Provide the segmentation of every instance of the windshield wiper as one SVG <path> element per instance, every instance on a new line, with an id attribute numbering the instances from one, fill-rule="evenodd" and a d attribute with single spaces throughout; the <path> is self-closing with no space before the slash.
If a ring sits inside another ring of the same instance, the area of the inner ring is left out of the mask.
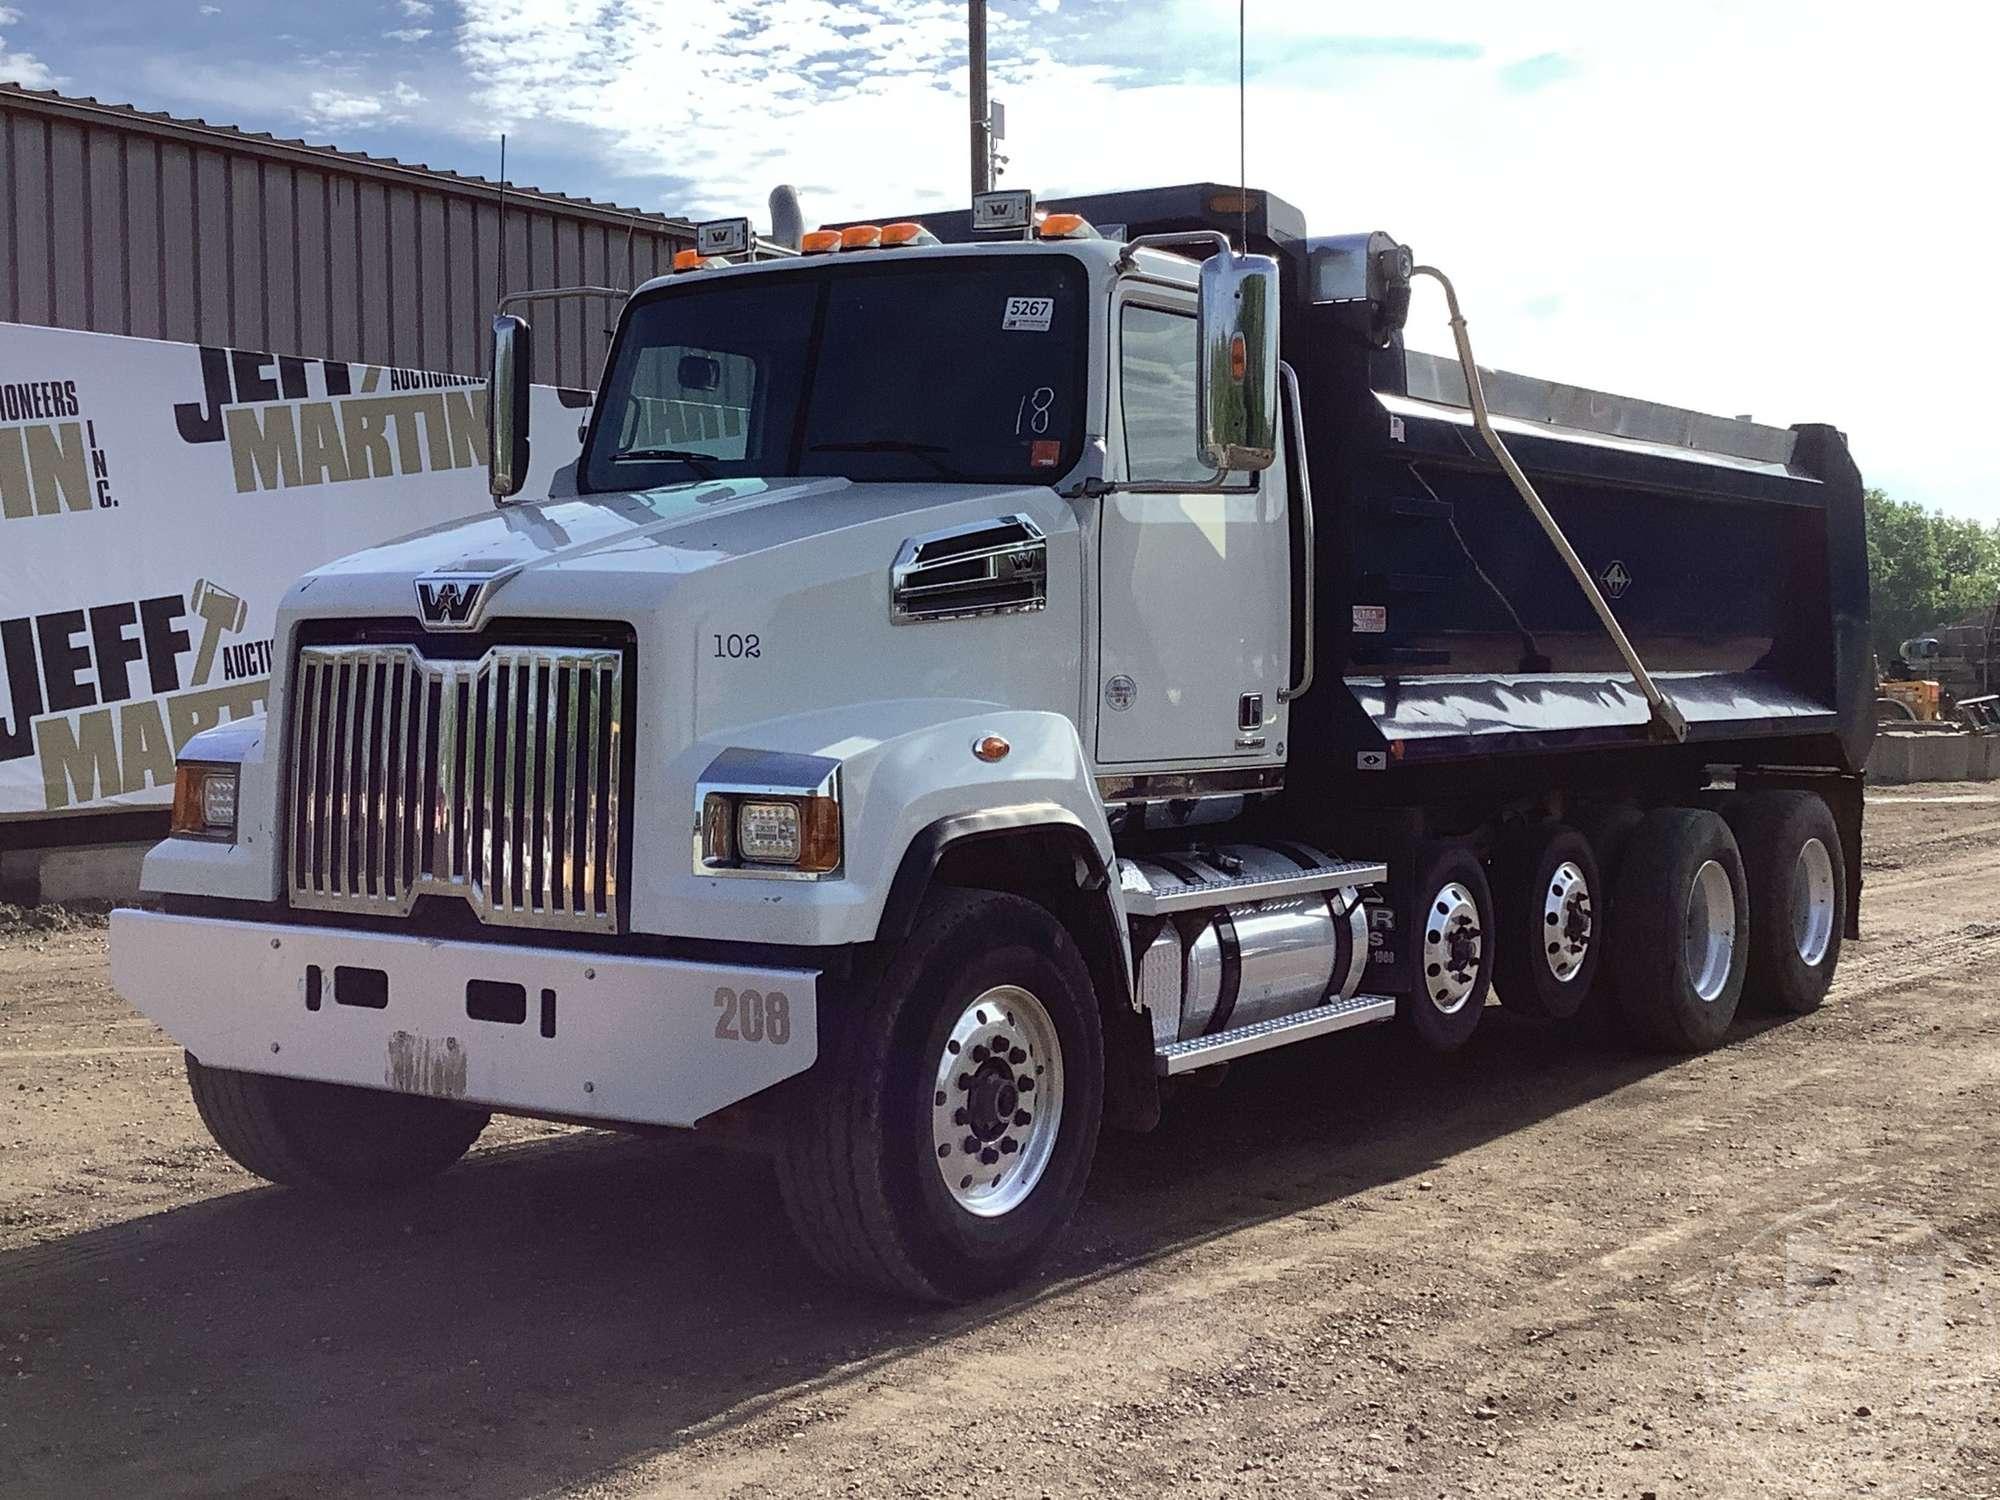
<path id="1" fill-rule="evenodd" d="M 624 451 L 615 455 L 615 461 L 677 461 L 690 464 L 704 480 L 716 478 L 714 467 L 716 456 L 691 451 L 672 448 L 639 448 Z"/>
<path id="2" fill-rule="evenodd" d="M 872 439 L 837 442 L 825 442 L 809 445 L 808 451 L 836 453 L 888 453 L 909 454 L 924 459 L 943 477 L 957 479 L 964 477 L 960 472 L 936 456 L 952 450 L 944 446 L 896 438 L 881 437 Z"/>

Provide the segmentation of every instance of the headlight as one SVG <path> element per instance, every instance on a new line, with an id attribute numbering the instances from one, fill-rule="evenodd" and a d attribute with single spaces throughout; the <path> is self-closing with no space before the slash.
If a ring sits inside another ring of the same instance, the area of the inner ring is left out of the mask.
<path id="1" fill-rule="evenodd" d="M 742 796 L 725 792 L 709 792 L 702 799 L 702 868 L 711 874 L 720 870 L 744 870 L 747 874 L 797 872 L 801 874 L 831 874 L 840 867 L 840 802 L 831 796 Z"/>
<path id="2" fill-rule="evenodd" d="M 837 875 L 843 865 L 843 828 L 839 761 L 830 757 L 732 747 L 717 754 L 696 786 L 694 869 L 698 875 L 816 880 Z"/>
<path id="3" fill-rule="evenodd" d="M 762 864 L 797 865 L 802 851 L 800 808 L 796 803 L 785 801 L 745 801 L 740 804 L 737 814 L 737 849 L 745 860 Z"/>
<path id="4" fill-rule="evenodd" d="M 840 803 L 832 796 L 775 797 L 709 791 L 704 797 L 700 821 L 700 868 L 708 874 L 721 872 L 822 875 L 838 870 L 842 860 L 842 828 Z"/>
<path id="5" fill-rule="evenodd" d="M 170 834 L 232 841 L 237 833 L 239 771 L 232 767 L 183 763 L 176 767 L 175 792 L 170 824 Z"/>

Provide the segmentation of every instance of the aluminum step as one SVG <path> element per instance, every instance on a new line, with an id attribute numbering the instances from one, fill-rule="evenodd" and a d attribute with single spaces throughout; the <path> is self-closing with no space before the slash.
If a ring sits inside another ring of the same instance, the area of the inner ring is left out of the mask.
<path id="1" fill-rule="evenodd" d="M 1387 880 L 1387 866 L 1381 863 L 1335 861 L 1330 859 L 1316 868 L 1277 875 L 1261 873 L 1232 878 L 1225 876 L 1153 886 L 1143 878 L 1124 880 L 1123 892 L 1127 913 L 1132 916 L 1153 917 L 1224 905 L 1240 905 Z"/>
<path id="2" fill-rule="evenodd" d="M 1358 995 L 1350 998 L 1256 1024 L 1167 1045 L 1155 1052 L 1156 1074 L 1170 1077 L 1246 1055 L 1345 1029 L 1391 1019 L 1397 1004 L 1391 997 Z"/>

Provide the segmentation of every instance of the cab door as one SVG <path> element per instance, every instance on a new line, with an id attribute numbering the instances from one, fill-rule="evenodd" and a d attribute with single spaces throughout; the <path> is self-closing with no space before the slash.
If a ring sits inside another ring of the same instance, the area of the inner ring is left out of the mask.
<path id="1" fill-rule="evenodd" d="M 1257 475 L 1217 475 L 1196 460 L 1196 322 L 1192 302 L 1130 284 L 1113 321 L 1111 417 L 1114 490 L 1100 501 L 1097 757 L 1103 765 L 1193 768 L 1191 762 L 1261 764 L 1282 761 L 1287 709 L 1279 700 L 1290 673 L 1290 530 L 1283 462 Z"/>

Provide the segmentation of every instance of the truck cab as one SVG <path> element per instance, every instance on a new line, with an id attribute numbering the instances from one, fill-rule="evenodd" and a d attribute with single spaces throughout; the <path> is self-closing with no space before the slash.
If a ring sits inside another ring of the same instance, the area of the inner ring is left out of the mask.
<path id="1" fill-rule="evenodd" d="M 1353 783 L 1405 757 L 1377 728 L 1404 688 L 1351 647 L 1377 606 L 1358 601 L 1340 509 L 1312 495 L 1315 456 L 1352 482 L 1346 411 L 1408 308 L 1409 254 L 1384 234 L 1312 243 L 1260 198 L 1256 245 L 1213 191 L 1174 190 L 1122 231 L 999 194 L 961 222 L 835 226 L 777 246 L 726 220 L 678 270 L 627 300 L 578 458 L 545 494 L 522 495 L 533 333 L 521 317 L 496 318 L 490 454 L 496 508 L 314 569 L 284 601 L 269 716 L 195 738 L 181 760 L 173 833 L 145 866 L 163 908 L 114 917 L 113 970 L 122 991 L 186 1046 L 193 1095 L 216 1138 L 253 1173 L 302 1187 L 405 1187 L 456 1161 L 495 1110 L 629 1127 L 740 1130 L 773 1150 L 791 1220 L 829 1271 L 927 1299 L 976 1297 L 1027 1275 L 1076 1206 L 1102 1124 L 1147 1129 L 1179 1079 L 1250 1053 L 1397 1017 L 1423 1046 L 1462 1046 L 1498 983 L 1509 1008 L 1568 1020 L 1597 988 L 1617 856 L 1644 975 L 1618 1001 L 1648 1044 L 1693 1051 L 1721 1040 L 1751 971 L 1782 1007 L 1820 1003 L 1857 889 L 1840 797 L 1729 751 L 1772 870 L 1703 796 L 1722 731 L 1753 721 L 1788 766 L 1816 733 L 1832 744 L 1840 710 L 1774 678 L 1714 706 L 1689 684 L 1701 750 L 1658 740 L 1635 689 L 1580 687 L 1535 661 L 1496 690 L 1591 700 L 1597 720 L 1521 726 L 1453 774 L 1413 740 L 1416 775 Z M 1324 318 L 1320 342 L 1280 362 L 1281 317 Z M 1591 732 L 1627 750 L 1615 773 L 1578 767 Z"/>

